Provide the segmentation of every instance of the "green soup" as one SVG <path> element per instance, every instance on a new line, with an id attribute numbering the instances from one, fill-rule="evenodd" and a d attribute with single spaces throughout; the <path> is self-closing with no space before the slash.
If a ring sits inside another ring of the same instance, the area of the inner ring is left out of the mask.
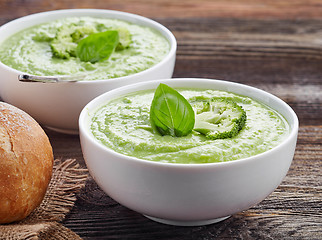
<path id="1" fill-rule="evenodd" d="M 85 80 L 94 80 L 115 78 L 130 75 L 147 69 L 158 63 L 168 54 L 170 47 L 169 42 L 158 32 L 154 29 L 115 19 L 110 19 L 87 17 L 72 17 L 42 24 L 26 29 L 12 36 L 3 42 L 0 46 L 0 61 L 6 65 L 26 73 L 37 75 L 65 75 L 82 74 L 86 75 Z M 114 51 L 108 60 L 93 63 L 81 61 L 79 58 L 72 56 L 65 58 L 59 58 L 54 56 L 52 48 L 53 39 L 57 38 L 57 35 L 67 31 L 68 37 L 61 38 L 61 43 L 55 45 L 56 48 L 65 47 L 67 42 L 72 38 L 79 37 L 80 33 L 85 35 L 115 29 L 126 29 L 130 35 L 130 45 L 121 51 Z"/>
<path id="2" fill-rule="evenodd" d="M 110 101 L 96 111 L 93 116 L 90 128 L 95 138 L 107 147 L 119 153 L 147 160 L 171 163 L 209 163 L 230 161 L 245 158 L 259 154 L 273 148 L 282 142 L 289 135 L 289 126 L 284 117 L 272 109 L 250 98 L 223 91 L 211 90 L 189 89 L 177 89 L 189 102 L 199 97 L 203 99 L 210 99 L 214 96 L 227 98 L 232 100 L 242 107 L 246 111 L 247 117 L 246 124 L 236 137 L 231 138 L 212 140 L 207 139 L 204 135 L 194 131 L 187 136 L 181 137 L 162 136 L 152 131 L 149 119 L 149 112 L 154 93 L 154 91 L 141 91 L 116 99 Z"/>

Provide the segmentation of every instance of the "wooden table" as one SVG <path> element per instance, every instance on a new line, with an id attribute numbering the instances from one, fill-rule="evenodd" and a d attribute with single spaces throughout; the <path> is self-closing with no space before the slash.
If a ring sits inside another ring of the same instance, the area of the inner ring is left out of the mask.
<path id="1" fill-rule="evenodd" d="M 62 223 L 86 239 L 266 239 L 322 239 L 322 21 L 322 0 L 267 1 L 247 0 L 242 1 L 206 0 L 197 1 L 187 0 L 183 1 L 177 0 L 119 0 L 101 1 L 69 0 L 44 1 L 0 0 L 0 24 L 21 16 L 36 12 L 66 8 L 99 8 L 120 10 L 139 14 L 154 19 L 169 28 L 176 36 L 178 43 L 177 60 L 173 77 L 195 77 L 230 80 L 260 88 L 276 95 L 288 103 L 296 112 L 300 121 L 298 142 L 293 162 L 286 177 L 279 187 L 261 203 L 245 211 L 234 215 L 222 222 L 212 225 L 197 227 L 176 227 L 156 223 L 118 204 L 101 191 L 91 177 L 79 195 L 75 207 Z M 85 167 L 78 136 L 65 135 L 46 130 L 54 149 L 55 158 L 75 158 Z"/>

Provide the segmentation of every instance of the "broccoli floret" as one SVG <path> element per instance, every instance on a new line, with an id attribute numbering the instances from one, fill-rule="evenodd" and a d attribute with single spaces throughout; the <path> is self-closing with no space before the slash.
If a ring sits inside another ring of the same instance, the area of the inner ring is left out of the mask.
<path id="1" fill-rule="evenodd" d="M 64 41 L 66 42 L 61 42 L 58 40 L 53 40 L 51 43 L 51 47 L 53 55 L 58 58 L 67 59 L 68 59 L 72 56 L 76 56 L 75 52 L 77 45 L 76 43 L 70 42 Z"/>
<path id="2" fill-rule="evenodd" d="M 115 29 L 118 31 L 119 38 L 119 42 L 116 48 L 116 51 L 124 50 L 122 49 L 128 48 L 132 41 L 130 32 L 125 28 L 124 28 Z"/>
<path id="3" fill-rule="evenodd" d="M 53 55 L 58 58 L 68 59 L 71 57 L 75 57 L 76 55 L 76 50 L 78 41 L 79 41 L 90 34 L 97 32 L 95 31 L 97 30 L 93 27 L 84 25 L 85 26 L 77 26 L 74 24 L 70 24 L 72 25 L 64 25 L 58 29 L 58 30 L 54 39 L 52 40 L 50 45 L 52 50 Z"/>
<path id="4" fill-rule="evenodd" d="M 209 139 L 213 140 L 218 139 L 231 138 L 237 135 L 244 126 L 246 121 L 246 113 L 241 106 L 232 101 L 228 100 L 224 98 L 213 98 L 205 104 L 210 107 L 204 108 L 208 110 L 196 114 L 194 130 L 205 135 Z"/>
<path id="5" fill-rule="evenodd" d="M 75 28 L 71 36 L 74 42 L 78 43 L 80 40 L 90 35 L 90 34 L 97 33 L 97 30 L 92 26 L 84 25 L 86 26 L 79 26 L 75 27 Z"/>
<path id="6" fill-rule="evenodd" d="M 57 58 L 68 59 L 71 57 L 76 57 L 76 50 L 79 42 L 90 35 L 95 33 L 102 32 L 99 30 L 106 29 L 111 29 L 106 26 L 102 25 L 97 25 L 96 27 L 91 25 L 86 25 L 86 23 L 81 21 L 77 24 L 74 23 L 66 25 L 62 25 L 57 31 L 55 37 L 51 40 L 50 45 L 52 52 L 53 56 Z M 128 48 L 132 41 L 130 32 L 124 28 L 114 29 L 118 32 L 119 38 L 119 42 L 115 50 L 118 51 Z"/>

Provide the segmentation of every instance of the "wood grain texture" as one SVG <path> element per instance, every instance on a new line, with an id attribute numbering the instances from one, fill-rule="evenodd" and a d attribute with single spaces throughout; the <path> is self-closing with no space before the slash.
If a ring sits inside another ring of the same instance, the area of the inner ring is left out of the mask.
<path id="1" fill-rule="evenodd" d="M 263 0 L 232 0 L 228 1 L 224 0 L 156 0 L 149 1 L 145 0 L 94 0 L 90 1 L 86 0 L 57 0 L 53 1 L 31 0 L 0 0 L 0 17 L 6 17 L 14 15 L 21 16 L 28 14 L 46 10 L 53 10 L 67 8 L 93 8 L 119 10 L 138 14 L 150 17 L 166 17 L 187 18 L 200 17 L 207 18 L 211 17 L 232 18 L 247 18 L 266 19 L 268 18 L 289 19 L 311 18 L 322 19 L 322 4 L 320 0 L 308 0 L 304 1 L 300 0 L 281 0 L 277 1 Z"/>
<path id="2" fill-rule="evenodd" d="M 208 226 L 194 227 L 176 227 L 156 223 L 120 205 L 106 195 L 96 184 L 92 178 L 88 179 L 86 186 L 79 194 L 75 207 L 62 223 L 86 239 L 244 239 L 322 239 L 322 21 L 322 4 L 321 0 L 267 1 L 245 0 L 241 1 L 207 0 L 194 1 L 164 0 L 85 1 L 85 0 L 55 1 L 1 0 L 0 5 L 0 24 L 20 16 L 40 11 L 67 8 L 100 8 L 121 10 L 140 14 L 154 19 L 168 27 L 176 36 L 178 43 L 177 60 L 173 77 L 196 77 L 227 80 L 250 85 L 272 93 L 287 102 L 296 112 L 300 121 L 300 128 L 295 156 L 287 176 L 278 188 L 262 202 L 245 211 L 234 215 L 222 222 Z M 76 158 L 79 163 L 85 166 L 78 137 L 61 134 L 46 130 L 52 144 L 56 158 Z"/>

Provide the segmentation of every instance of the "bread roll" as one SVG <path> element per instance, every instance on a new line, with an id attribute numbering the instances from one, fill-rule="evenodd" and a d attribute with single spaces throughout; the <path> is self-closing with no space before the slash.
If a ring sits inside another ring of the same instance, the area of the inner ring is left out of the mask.
<path id="1" fill-rule="evenodd" d="M 0 102 L 0 223 L 8 223 L 23 219 L 31 213 L 41 202 L 46 192 L 52 174 L 53 162 L 53 151 L 47 135 L 35 120 L 25 112 L 11 105 Z"/>

